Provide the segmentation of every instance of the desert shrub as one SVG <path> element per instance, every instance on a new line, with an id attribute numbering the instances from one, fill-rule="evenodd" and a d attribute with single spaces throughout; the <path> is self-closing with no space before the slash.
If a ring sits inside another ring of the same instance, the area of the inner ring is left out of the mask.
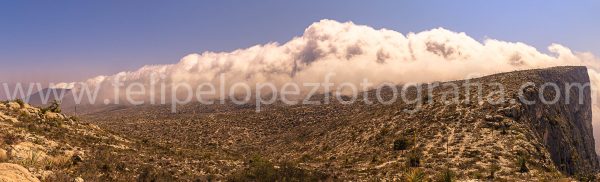
<path id="1" fill-rule="evenodd" d="M 260 157 L 256 156 L 251 160 L 249 161 L 250 167 L 248 172 L 246 176 L 250 178 L 250 179 L 254 179 L 260 181 L 275 181 L 275 178 L 276 170 L 272 163 L 269 161 Z"/>
<path id="2" fill-rule="evenodd" d="M 424 172 L 420 169 L 418 168 L 414 168 L 416 169 L 411 169 L 405 176 L 405 181 L 410 182 L 422 182 L 426 180 L 426 176 Z"/>
<path id="3" fill-rule="evenodd" d="M 80 121 L 79 117 L 72 115 L 74 116 L 70 116 L 69 119 L 73 121 Z"/>
<path id="4" fill-rule="evenodd" d="M 227 181 L 231 181 L 235 182 L 240 181 L 254 181 L 258 182 L 267 181 L 322 181 L 327 180 L 328 176 L 322 173 L 310 171 L 295 167 L 292 163 L 283 163 L 280 168 L 275 168 L 273 164 L 267 160 L 257 156 L 255 156 L 248 162 L 249 166 L 245 169 L 237 172 L 228 177 Z"/>
<path id="5" fill-rule="evenodd" d="M 46 113 L 48 111 L 55 113 L 60 113 L 62 112 L 60 104 L 60 102 L 56 100 L 54 100 L 49 106 L 41 109 L 42 114 L 43 113 Z"/>
<path id="6" fill-rule="evenodd" d="M 440 173 L 435 177 L 435 181 L 438 182 L 452 182 L 454 177 L 454 173 L 449 169 L 445 169 L 444 171 Z"/>
<path id="7" fill-rule="evenodd" d="M 493 180 L 495 177 L 495 173 L 500 170 L 500 166 L 498 164 L 494 163 L 491 165 L 490 166 L 489 171 L 490 173 L 488 177 L 489 180 Z"/>
<path id="8" fill-rule="evenodd" d="M 472 173 L 472 177 L 476 179 L 482 179 L 484 177 L 483 174 L 479 173 L 481 172 L 476 171 Z"/>
<path id="9" fill-rule="evenodd" d="M 429 93 L 424 93 L 424 95 L 422 95 L 422 100 L 421 100 L 423 104 L 427 104 L 433 102 L 434 99 L 433 99 L 432 95 L 428 94 Z"/>
<path id="10" fill-rule="evenodd" d="M 415 150 L 416 151 L 412 151 L 407 154 L 406 166 L 409 167 L 419 167 L 421 163 L 421 154 L 420 152 Z"/>
<path id="11" fill-rule="evenodd" d="M 19 161 L 18 160 L 18 165 L 19 164 L 27 168 L 31 167 L 35 167 L 37 166 L 41 156 L 41 152 L 40 152 L 36 150 L 31 150 L 28 155 L 27 158 L 23 159 Z"/>
<path id="12" fill-rule="evenodd" d="M 25 104 L 23 100 L 21 99 L 16 99 L 13 101 L 17 103 L 18 104 L 19 104 L 20 107 L 23 108 L 25 107 Z"/>
<path id="13" fill-rule="evenodd" d="M 58 171 L 56 171 L 51 174 L 53 175 L 47 176 L 49 177 L 45 179 L 45 181 L 50 182 L 59 182 L 74 181 L 74 179 L 69 176 L 66 172 Z"/>
<path id="14" fill-rule="evenodd" d="M 17 144 L 23 140 L 23 137 L 12 133 L 9 133 L 4 136 L 4 143 L 8 145 L 12 145 Z"/>
<path id="15" fill-rule="evenodd" d="M 405 150 L 409 148 L 411 144 L 410 140 L 404 137 L 398 139 L 396 139 L 393 144 L 393 150 L 397 150 L 395 151 L 401 150 Z"/>
<path id="16" fill-rule="evenodd" d="M 519 168 L 518 171 L 522 173 L 530 172 L 529 171 L 529 170 L 526 163 L 527 163 L 527 162 L 526 158 L 522 155 L 519 155 L 517 160 L 517 164 Z"/>
<path id="17" fill-rule="evenodd" d="M 146 166 L 141 169 L 141 173 L 138 176 L 137 181 L 140 182 L 149 182 L 176 181 L 176 180 L 171 173 L 167 172 L 168 171 L 157 170 L 149 166 Z"/>
<path id="18" fill-rule="evenodd" d="M 73 163 L 71 160 L 71 157 L 64 155 L 58 155 L 60 156 L 51 157 L 46 159 L 47 165 L 46 163 L 46 168 L 49 169 L 62 169 L 70 167 Z"/>

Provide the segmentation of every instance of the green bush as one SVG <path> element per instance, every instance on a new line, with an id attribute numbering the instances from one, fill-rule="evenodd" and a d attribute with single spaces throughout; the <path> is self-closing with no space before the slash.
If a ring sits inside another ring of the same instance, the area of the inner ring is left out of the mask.
<path id="1" fill-rule="evenodd" d="M 25 106 L 25 104 L 23 100 L 21 99 L 15 99 L 14 101 L 18 104 L 19 104 L 21 108 L 24 108 Z"/>
<path id="2" fill-rule="evenodd" d="M 397 150 L 395 151 L 401 150 L 405 150 L 409 148 L 412 145 L 409 139 L 402 137 L 403 138 L 396 139 L 393 144 L 393 150 Z"/>

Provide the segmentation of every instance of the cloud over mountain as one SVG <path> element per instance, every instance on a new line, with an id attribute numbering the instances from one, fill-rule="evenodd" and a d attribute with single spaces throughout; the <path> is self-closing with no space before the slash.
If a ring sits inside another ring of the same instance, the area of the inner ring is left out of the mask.
<path id="1" fill-rule="evenodd" d="M 508 42 L 491 39 L 480 42 L 463 33 L 454 32 L 441 28 L 415 33 L 404 34 L 391 30 L 373 28 L 348 22 L 342 23 L 331 20 L 322 20 L 309 26 L 302 35 L 282 44 L 278 43 L 270 43 L 237 50 L 230 52 L 206 52 L 199 54 L 191 54 L 184 57 L 177 64 L 146 66 L 134 72 L 123 72 L 110 76 L 100 76 L 84 81 L 90 85 L 99 84 L 103 87 L 99 97 L 112 97 L 112 82 L 117 78 L 126 83 L 141 83 L 149 87 L 152 80 L 161 79 L 168 84 L 186 83 L 196 86 L 203 83 L 212 83 L 219 85 L 219 76 L 224 74 L 227 86 L 240 82 L 251 84 L 265 82 L 272 82 L 280 85 L 287 82 L 321 82 L 327 73 L 335 73 L 331 80 L 336 83 L 346 82 L 359 83 L 365 78 L 374 83 L 389 82 L 396 83 L 441 81 L 461 79 L 469 76 L 489 74 L 508 71 L 564 65 L 584 65 L 590 67 L 590 75 L 595 82 L 599 80 L 598 72 L 600 68 L 598 59 L 589 53 L 577 53 L 559 44 L 552 44 L 547 48 L 552 54 L 545 54 L 526 44 L 517 42 Z"/>
<path id="2" fill-rule="evenodd" d="M 230 52 L 207 52 L 187 55 L 176 64 L 146 66 L 136 71 L 124 72 L 109 76 L 99 76 L 83 82 L 90 85 L 101 84 L 99 98 L 114 98 L 113 81 L 119 79 L 124 82 L 123 89 L 134 82 L 161 91 L 153 82 L 161 78 L 168 86 L 183 83 L 189 84 L 194 88 L 203 83 L 210 83 L 220 86 L 220 75 L 224 75 L 226 82 L 225 89 L 238 82 L 254 85 L 257 83 L 270 82 L 280 86 L 288 82 L 322 82 L 327 73 L 336 73 L 331 79 L 336 84 L 344 82 L 359 83 L 364 79 L 377 83 L 387 82 L 398 83 L 444 81 L 461 79 L 477 75 L 486 75 L 500 72 L 565 65 L 581 65 L 588 66 L 593 90 L 597 90 L 600 85 L 600 63 L 596 57 L 590 53 L 575 52 L 564 46 L 555 43 L 548 47 L 549 54 L 543 53 L 524 43 L 489 39 L 479 42 L 466 34 L 439 28 L 421 32 L 404 34 L 391 30 L 373 28 L 348 22 L 343 23 L 331 20 L 322 20 L 309 26 L 302 35 L 282 44 L 278 43 L 270 43 L 237 50 Z M 600 105 L 598 99 L 594 99 L 595 124 L 599 126 Z M 170 92 L 171 88 L 166 88 L 163 92 Z M 594 92 L 594 98 L 598 98 L 598 92 Z M 140 99 L 148 99 L 147 95 Z"/>

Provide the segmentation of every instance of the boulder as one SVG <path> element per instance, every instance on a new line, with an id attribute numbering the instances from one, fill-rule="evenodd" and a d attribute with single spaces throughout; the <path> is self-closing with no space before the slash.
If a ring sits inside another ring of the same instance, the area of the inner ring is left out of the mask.
<path id="1" fill-rule="evenodd" d="M 26 182 L 39 182 L 40 180 L 34 177 L 28 170 L 21 166 L 16 164 L 6 163 L 0 163 L 0 181 L 8 181 L 13 182 L 11 181 Z"/>
<path id="2" fill-rule="evenodd" d="M 8 158 L 7 151 L 3 149 L 0 149 L 0 162 L 3 162 L 8 160 Z"/>
<path id="3" fill-rule="evenodd" d="M 22 142 L 15 145 L 13 145 L 12 148 L 11 153 L 11 157 L 14 158 L 21 160 L 36 160 L 31 162 L 38 162 L 46 158 L 47 156 L 45 152 L 46 150 L 45 148 L 39 145 L 29 142 Z"/>
<path id="4" fill-rule="evenodd" d="M 6 115 L 2 112 L 0 112 L 0 122 L 4 122 L 17 123 L 19 122 L 16 118 L 9 116 Z"/>
<path id="5" fill-rule="evenodd" d="M 53 119 L 64 120 L 65 118 L 65 116 L 59 113 L 49 112 L 50 111 L 46 112 L 44 116 L 45 116 L 46 119 Z"/>

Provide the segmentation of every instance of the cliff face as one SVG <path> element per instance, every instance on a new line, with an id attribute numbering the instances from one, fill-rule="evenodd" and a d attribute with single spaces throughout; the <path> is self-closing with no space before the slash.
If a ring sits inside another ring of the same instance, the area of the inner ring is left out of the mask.
<path id="1" fill-rule="evenodd" d="M 529 100 L 537 102 L 531 105 L 526 105 L 523 109 L 523 121 L 530 123 L 532 129 L 551 155 L 552 160 L 559 170 L 571 175 L 590 172 L 598 169 L 599 165 L 597 156 L 595 152 L 592 123 L 591 94 L 589 83 L 589 79 L 586 67 L 564 67 L 552 69 L 540 70 L 531 75 L 535 78 L 536 85 L 542 85 L 546 83 L 555 83 L 561 92 L 557 93 L 552 87 L 547 87 L 542 93 L 541 87 L 526 89 L 524 96 Z M 542 98 L 551 101 L 559 94 L 560 98 L 555 104 L 546 104 L 542 103 Z"/>

